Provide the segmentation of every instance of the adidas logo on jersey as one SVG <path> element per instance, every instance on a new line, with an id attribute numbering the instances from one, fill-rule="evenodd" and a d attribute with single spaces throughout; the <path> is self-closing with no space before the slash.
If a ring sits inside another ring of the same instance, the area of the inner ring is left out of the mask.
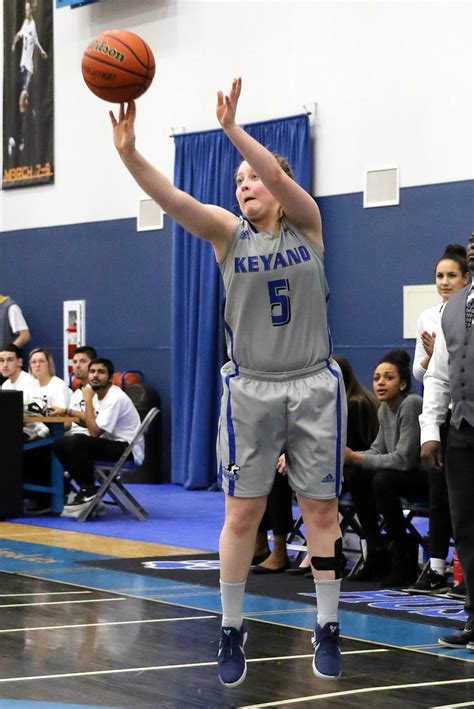
<path id="1" fill-rule="evenodd" d="M 321 482 L 323 483 L 327 483 L 334 482 L 334 478 L 332 474 L 333 473 L 328 473 L 322 480 Z"/>
<path id="2" fill-rule="evenodd" d="M 250 238 L 248 230 L 244 229 L 241 234 L 240 237 L 241 240 L 249 240 Z"/>

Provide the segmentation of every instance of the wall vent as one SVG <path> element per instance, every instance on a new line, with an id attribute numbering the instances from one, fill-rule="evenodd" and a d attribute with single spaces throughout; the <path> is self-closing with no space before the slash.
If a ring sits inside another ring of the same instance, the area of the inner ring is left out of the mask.
<path id="1" fill-rule="evenodd" d="M 137 227 L 137 231 L 144 231 L 159 230 L 163 228 L 163 210 L 155 201 L 148 197 L 144 198 L 140 198 L 138 205 Z"/>
<path id="2" fill-rule="evenodd" d="M 398 205 L 400 201 L 399 196 L 399 167 L 391 167 L 372 169 L 366 171 L 363 207 L 367 208 Z"/>

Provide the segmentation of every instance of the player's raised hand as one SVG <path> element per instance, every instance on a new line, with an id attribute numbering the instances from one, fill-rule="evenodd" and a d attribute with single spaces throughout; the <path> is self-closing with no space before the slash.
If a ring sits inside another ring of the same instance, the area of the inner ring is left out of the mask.
<path id="1" fill-rule="evenodd" d="M 229 94 L 224 96 L 223 92 L 219 91 L 217 95 L 217 103 L 216 114 L 220 124 L 224 130 L 225 130 L 235 124 L 235 119 L 238 101 L 240 96 L 242 82 L 240 77 L 233 80 L 231 90 Z"/>
<path id="2" fill-rule="evenodd" d="M 113 128 L 113 136 L 115 147 L 120 154 L 127 154 L 133 152 L 135 145 L 135 131 L 134 127 L 136 115 L 136 106 L 134 101 L 129 101 L 126 111 L 123 103 L 120 104 L 118 119 L 117 121 L 113 111 L 109 111 L 109 114 Z"/>

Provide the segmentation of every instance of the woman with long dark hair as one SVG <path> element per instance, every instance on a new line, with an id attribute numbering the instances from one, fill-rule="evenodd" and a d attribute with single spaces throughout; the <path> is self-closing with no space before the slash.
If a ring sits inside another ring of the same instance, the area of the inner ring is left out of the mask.
<path id="1" fill-rule="evenodd" d="M 419 463 L 420 435 L 418 417 L 422 409 L 422 400 L 420 396 L 411 393 L 410 357 L 405 350 L 392 350 L 381 359 L 375 368 L 373 376 L 374 393 L 380 404 L 378 411 L 379 429 L 377 436 L 368 450 L 355 451 L 348 447 L 345 454 L 345 483 L 352 496 L 355 508 L 367 542 L 367 555 L 362 569 L 351 578 L 355 580 L 372 580 L 384 578 L 384 584 L 388 586 L 400 586 L 414 581 L 418 574 L 418 545 L 407 533 L 400 497 L 426 497 L 428 493 L 428 476 Z M 384 518 L 386 534 L 390 543 L 391 559 L 388 555 L 380 530 L 378 516 L 380 512 Z"/>

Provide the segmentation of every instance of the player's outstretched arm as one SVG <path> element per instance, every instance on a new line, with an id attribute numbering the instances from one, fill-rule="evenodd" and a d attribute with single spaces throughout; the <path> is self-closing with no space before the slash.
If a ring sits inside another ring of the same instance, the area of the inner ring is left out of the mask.
<path id="1" fill-rule="evenodd" d="M 241 90 L 242 82 L 240 78 L 233 79 L 231 90 L 228 95 L 224 95 L 222 91 L 218 91 L 216 114 L 223 129 L 228 137 L 282 207 L 287 217 L 303 229 L 310 238 L 322 245 L 322 235 L 321 222 L 319 210 L 314 199 L 281 169 L 271 152 L 263 146 L 236 123 L 236 112 Z"/>
<path id="2" fill-rule="evenodd" d="M 131 101 L 126 108 L 121 103 L 117 119 L 111 110 L 109 114 L 113 128 L 114 144 L 123 162 L 139 186 L 162 207 L 165 212 L 188 231 L 199 237 L 210 241 L 216 252 L 216 256 L 219 260 L 227 250 L 229 239 L 235 227 L 236 217 L 225 209 L 212 205 L 205 205 L 183 191 L 178 189 L 158 170 L 141 155 L 136 148 L 135 122 L 136 114 L 136 103 Z"/>

